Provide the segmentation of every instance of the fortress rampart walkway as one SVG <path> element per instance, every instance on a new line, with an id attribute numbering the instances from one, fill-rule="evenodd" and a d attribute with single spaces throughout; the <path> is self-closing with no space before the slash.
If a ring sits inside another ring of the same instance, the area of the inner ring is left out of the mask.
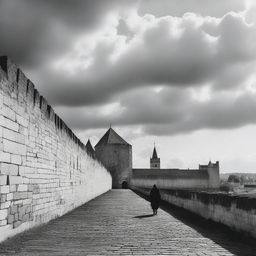
<path id="1" fill-rule="evenodd" d="M 160 209 L 157 216 L 149 216 L 151 213 L 150 204 L 145 200 L 129 190 L 112 190 L 107 193 L 95 199 L 64 216 L 52 221 L 46 225 L 37 228 L 15 237 L 0 245 L 0 255 L 26 255 L 30 256 L 45 255 L 195 255 L 199 256 L 204 255 L 246 255 L 251 256 L 256 255 L 256 246 L 249 246 L 219 229 L 213 231 L 209 226 L 197 229 L 196 225 L 190 225 L 171 214 Z"/>

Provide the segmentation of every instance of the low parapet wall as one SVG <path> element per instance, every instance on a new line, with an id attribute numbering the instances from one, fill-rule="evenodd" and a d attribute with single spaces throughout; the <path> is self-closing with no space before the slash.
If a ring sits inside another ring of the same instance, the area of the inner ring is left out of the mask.
<path id="1" fill-rule="evenodd" d="M 161 190 L 161 196 L 162 200 L 179 207 L 183 208 L 192 212 L 204 218 L 209 219 L 218 223 L 221 223 L 237 231 L 241 231 L 247 233 L 247 234 L 256 238 L 256 198 L 247 196 L 238 196 L 215 192 L 205 192 L 186 190 Z M 140 188 L 136 187 L 132 187 L 132 189 L 141 193 L 148 196 L 150 192 L 150 189 Z"/>
<path id="2" fill-rule="evenodd" d="M 0 241 L 18 233 L 62 215 L 112 188 L 112 181 L 111 176 L 103 166 L 94 159 L 87 155 L 85 146 L 59 116 L 55 114 L 52 108 L 38 92 L 30 80 L 6 57 L 0 57 Z"/>

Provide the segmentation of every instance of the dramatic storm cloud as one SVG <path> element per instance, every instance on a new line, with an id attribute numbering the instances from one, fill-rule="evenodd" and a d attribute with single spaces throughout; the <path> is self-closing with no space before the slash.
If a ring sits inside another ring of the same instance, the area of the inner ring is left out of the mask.
<path id="1" fill-rule="evenodd" d="M 256 125 L 256 43 L 256 8 L 253 1 L 231 0 L 216 1 L 208 0 L 113 0 L 95 1 L 75 0 L 0 0 L 0 54 L 9 56 L 21 67 L 64 120 L 84 138 L 95 135 L 100 136 L 102 131 L 111 123 L 132 140 L 139 149 L 134 161 L 145 166 L 145 155 L 140 152 L 149 152 L 141 141 L 146 138 L 149 143 L 161 136 L 170 141 L 174 138 L 181 136 L 196 138 L 198 132 L 213 132 L 212 138 L 229 129 L 240 131 L 241 137 L 248 126 Z M 166 164 L 175 163 L 194 163 L 174 157 L 166 160 Z M 204 160 L 214 154 L 208 149 L 206 155 L 199 153 L 198 161 Z M 243 166 L 229 158 L 227 167 Z M 159 147 L 167 149 L 163 142 Z M 247 162 L 243 157 L 240 163 Z M 206 147 L 206 142 L 201 147 Z"/>
<path id="2" fill-rule="evenodd" d="M 60 105 L 85 105 L 99 103 L 104 103 L 111 100 L 114 95 L 142 87 L 162 86 L 167 87 L 195 87 L 210 85 L 213 89 L 224 90 L 241 85 L 250 75 L 254 70 L 254 64 L 256 53 L 256 46 L 254 42 L 256 38 L 256 28 L 254 24 L 248 24 L 242 14 L 229 13 L 219 19 L 199 16 L 195 14 L 188 13 L 179 18 L 170 16 L 166 17 L 156 18 L 152 15 L 139 16 L 135 13 L 131 13 L 120 23 L 120 16 L 113 16 L 108 25 L 100 30 L 94 36 L 81 38 L 71 48 L 66 55 L 54 61 L 53 65 L 41 71 L 47 79 L 42 80 L 51 100 Z M 119 24 L 125 24 L 128 35 L 119 34 Z"/>

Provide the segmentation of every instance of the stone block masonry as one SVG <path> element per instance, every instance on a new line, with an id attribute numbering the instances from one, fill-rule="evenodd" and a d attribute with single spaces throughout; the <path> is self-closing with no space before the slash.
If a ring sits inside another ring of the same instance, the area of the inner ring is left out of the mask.
<path id="1" fill-rule="evenodd" d="M 161 192 L 161 199 L 173 205 L 183 208 L 200 216 L 218 223 L 224 224 L 230 228 L 256 238 L 256 199 L 254 195 L 234 195 L 226 194 L 218 192 L 210 192 L 186 190 L 172 189 L 162 189 Z M 137 187 L 133 187 L 131 188 L 147 196 L 150 194 L 150 189 Z"/>
<path id="2" fill-rule="evenodd" d="M 219 189 L 220 182 L 219 175 L 219 164 L 218 160 L 215 164 L 210 162 L 206 165 L 199 165 L 199 169 L 189 169 L 185 170 L 177 169 L 132 169 L 132 173 L 130 181 L 130 185 L 133 186 L 143 188 L 151 188 L 155 183 L 159 189 L 205 189 L 214 190 Z"/>
<path id="3" fill-rule="evenodd" d="M 109 190 L 112 185 L 112 177 L 100 163 L 88 156 L 84 145 L 54 111 L 42 96 L 38 92 L 30 80 L 26 78 L 22 71 L 7 57 L 0 57 L 0 242 L 11 236 L 60 216 Z"/>

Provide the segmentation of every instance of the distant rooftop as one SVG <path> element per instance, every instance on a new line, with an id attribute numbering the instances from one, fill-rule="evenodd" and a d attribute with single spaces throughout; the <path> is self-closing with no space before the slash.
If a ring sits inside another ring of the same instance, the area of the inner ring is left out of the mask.
<path id="1" fill-rule="evenodd" d="M 94 156 L 95 152 L 95 151 L 92 145 L 91 144 L 90 139 L 88 139 L 86 146 L 86 150 L 89 155 Z"/>
<path id="2" fill-rule="evenodd" d="M 96 145 L 95 147 L 104 145 L 113 144 L 130 145 L 129 143 L 128 143 L 121 137 L 111 128 L 109 128 L 108 131 L 107 131 Z"/>
<path id="3" fill-rule="evenodd" d="M 158 157 L 157 152 L 155 146 L 154 147 L 152 157 L 152 159 L 157 159 Z"/>

